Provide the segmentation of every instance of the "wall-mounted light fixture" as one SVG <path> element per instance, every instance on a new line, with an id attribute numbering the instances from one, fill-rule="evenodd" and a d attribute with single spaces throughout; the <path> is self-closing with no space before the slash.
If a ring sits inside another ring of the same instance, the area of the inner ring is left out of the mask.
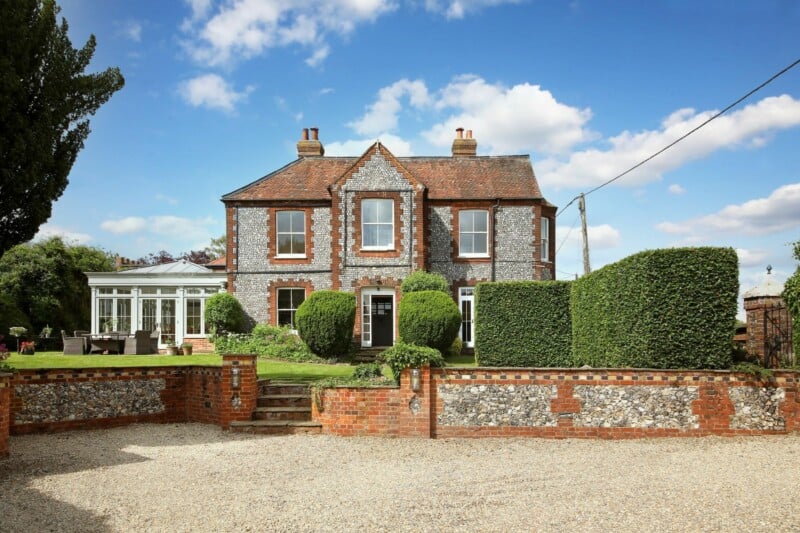
<path id="1" fill-rule="evenodd" d="M 420 370 L 417 368 L 411 368 L 411 380 L 410 382 L 411 386 L 411 390 L 415 391 L 415 392 L 420 390 L 421 386 Z"/>
<path id="2" fill-rule="evenodd" d="M 232 389 L 240 389 L 240 378 L 241 370 L 237 367 L 233 367 L 231 371 L 231 385 Z"/>

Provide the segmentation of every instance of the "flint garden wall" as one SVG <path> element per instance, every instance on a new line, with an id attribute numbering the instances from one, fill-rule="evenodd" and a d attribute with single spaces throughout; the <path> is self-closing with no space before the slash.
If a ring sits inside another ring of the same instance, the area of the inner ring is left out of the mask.
<path id="1" fill-rule="evenodd" d="M 753 375 L 720 371 L 671 371 L 600 369 L 449 368 L 445 369 L 422 369 L 419 391 L 411 390 L 408 370 L 404 371 L 399 389 L 376 389 L 340 387 L 321 390 L 316 393 L 311 416 L 323 425 L 323 432 L 341 435 L 370 435 L 450 437 L 526 436 L 552 438 L 628 438 L 682 436 L 782 434 L 800 429 L 800 399 L 797 373 L 777 371 L 770 379 L 760 380 Z"/>

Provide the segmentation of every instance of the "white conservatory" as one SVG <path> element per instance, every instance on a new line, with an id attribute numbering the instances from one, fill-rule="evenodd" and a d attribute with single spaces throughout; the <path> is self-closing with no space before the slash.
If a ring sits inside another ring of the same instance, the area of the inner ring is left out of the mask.
<path id="1" fill-rule="evenodd" d="M 225 272 L 214 271 L 199 265 L 183 260 L 175 262 L 114 272 L 86 272 L 91 293 L 91 334 L 98 334 L 113 331 L 131 334 L 138 330 L 160 331 L 159 347 L 163 348 L 170 342 L 180 345 L 185 341 L 190 342 L 207 338 L 203 319 L 206 300 L 213 295 L 226 290 L 227 278 Z"/>

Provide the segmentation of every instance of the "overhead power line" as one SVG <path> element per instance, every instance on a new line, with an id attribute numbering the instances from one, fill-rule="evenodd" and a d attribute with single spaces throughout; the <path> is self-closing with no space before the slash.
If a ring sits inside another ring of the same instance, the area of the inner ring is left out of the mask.
<path id="1" fill-rule="evenodd" d="M 733 108 L 799 64 L 800 64 L 800 58 L 799 58 L 741 97 L 697 126 L 651 155 L 628 169 L 594 188 L 583 194 L 583 196 L 587 196 L 620 179 L 626 175 L 640 167 L 669 149 Z M 559 211 L 556 216 L 560 214 L 582 196 L 578 195 Z"/>

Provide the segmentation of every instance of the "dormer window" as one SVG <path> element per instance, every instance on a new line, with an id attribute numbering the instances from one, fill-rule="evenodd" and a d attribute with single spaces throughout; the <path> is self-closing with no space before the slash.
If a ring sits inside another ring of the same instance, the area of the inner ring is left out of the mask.
<path id="1" fill-rule="evenodd" d="M 306 258 L 306 235 L 305 228 L 306 216 L 304 211 L 286 211 L 277 211 L 276 219 L 277 258 Z"/>
<path id="2" fill-rule="evenodd" d="M 362 200 L 361 207 L 362 235 L 362 249 L 367 250 L 392 250 L 394 247 L 394 201 L 391 199 L 379 199 L 372 198 Z"/>

